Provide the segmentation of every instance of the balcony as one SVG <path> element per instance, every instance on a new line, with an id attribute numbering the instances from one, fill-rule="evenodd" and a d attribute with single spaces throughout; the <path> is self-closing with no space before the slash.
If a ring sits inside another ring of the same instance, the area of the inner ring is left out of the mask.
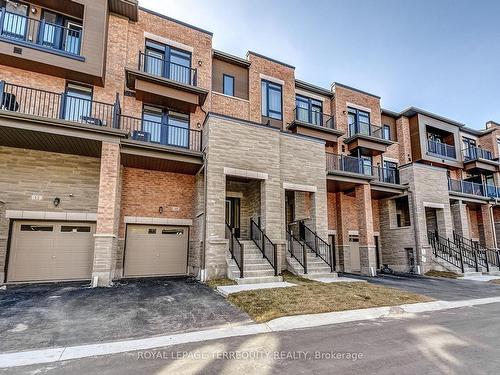
<path id="1" fill-rule="evenodd" d="M 140 52 L 139 57 L 138 69 L 126 69 L 127 88 L 135 91 L 137 99 L 148 103 L 160 105 L 184 112 L 195 112 L 197 107 L 203 105 L 208 94 L 207 90 L 197 87 L 197 70 L 189 67 L 170 62 L 170 61 Z"/>
<path id="2" fill-rule="evenodd" d="M 0 39 L 7 40 L 19 44 L 41 49 L 75 58 L 80 58 L 83 29 L 81 25 L 75 25 L 71 27 L 65 27 L 47 22 L 44 20 L 38 20 L 21 15 L 9 12 L 2 8 L 0 11 Z"/>
<path id="3" fill-rule="evenodd" d="M 297 106 L 294 110 L 294 120 L 288 127 L 288 129 L 295 133 L 321 139 L 330 142 L 337 142 L 339 136 L 343 134 L 343 132 L 335 128 L 335 124 L 334 117 L 330 115 L 317 111 L 310 110 L 307 108 Z"/>
<path id="4" fill-rule="evenodd" d="M 464 170 L 468 172 L 475 173 L 491 173 L 498 172 L 499 164 L 498 160 L 493 160 L 492 152 L 478 147 L 471 146 L 462 150 L 462 154 L 464 166 Z"/>
<path id="5" fill-rule="evenodd" d="M 128 138 L 137 145 L 147 145 L 158 150 L 199 156 L 201 148 L 201 131 L 190 129 L 188 123 L 184 126 L 158 123 L 128 116 L 122 115 L 118 98 L 114 104 L 110 104 L 82 98 L 64 93 L 58 93 L 16 85 L 0 81 L 0 144 L 13 147 L 21 147 L 68 153 L 74 153 L 91 156 L 100 156 L 100 147 L 91 133 L 99 133 L 103 135 L 116 135 Z"/>
<path id="6" fill-rule="evenodd" d="M 500 199 L 500 188 L 493 185 L 483 184 L 473 182 L 469 181 L 449 179 L 448 182 L 448 186 L 450 193 L 457 193 L 460 195 L 466 195 L 475 197 L 479 198 L 494 199 Z"/>
<path id="7" fill-rule="evenodd" d="M 328 185 L 329 191 L 348 191 L 353 189 L 357 184 L 370 182 L 377 198 L 378 196 L 400 194 L 403 188 L 400 184 L 398 169 L 385 168 L 366 164 L 364 159 L 350 156 L 326 153 L 326 162 Z"/>
<path id="8" fill-rule="evenodd" d="M 354 152 L 359 149 L 364 155 L 376 156 L 381 154 L 386 151 L 388 146 L 392 145 L 393 141 L 384 138 L 381 127 L 370 124 L 357 123 L 349 125 L 349 136 L 344 141 L 348 146 L 349 152 Z"/>
<path id="9" fill-rule="evenodd" d="M 456 149 L 454 145 L 452 145 L 428 139 L 427 142 L 427 152 L 429 155 L 436 156 L 440 158 L 452 159 L 456 159 Z"/>

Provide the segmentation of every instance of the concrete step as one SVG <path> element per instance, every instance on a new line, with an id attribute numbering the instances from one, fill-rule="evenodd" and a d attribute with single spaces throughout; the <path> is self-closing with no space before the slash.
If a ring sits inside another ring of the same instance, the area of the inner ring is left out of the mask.
<path id="1" fill-rule="evenodd" d="M 280 276 L 272 276 L 268 277 L 249 277 L 239 278 L 239 277 L 234 279 L 239 285 L 248 284 L 272 283 L 277 282 L 282 282 L 283 278 Z"/>
<path id="2" fill-rule="evenodd" d="M 464 272 L 463 276 L 465 277 L 469 277 L 480 276 L 482 275 L 482 272 L 477 272 L 473 271 L 475 272 Z"/>
<path id="3" fill-rule="evenodd" d="M 309 273 L 308 271 L 308 274 L 302 275 L 301 276 L 308 279 L 319 278 L 338 278 L 338 274 L 337 272 L 327 273 Z"/>

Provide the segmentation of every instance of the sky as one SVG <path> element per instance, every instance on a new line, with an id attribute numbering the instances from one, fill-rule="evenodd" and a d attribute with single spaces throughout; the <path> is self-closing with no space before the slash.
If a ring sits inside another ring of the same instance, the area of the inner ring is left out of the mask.
<path id="1" fill-rule="evenodd" d="M 213 48 L 242 57 L 250 50 L 295 66 L 295 78 L 329 89 L 332 82 L 339 82 L 381 96 L 383 108 L 398 112 L 410 106 L 418 107 L 463 123 L 472 128 L 481 129 L 489 119 L 500 123 L 500 0 L 329 0 L 138 0 L 141 6 L 213 32 Z"/>

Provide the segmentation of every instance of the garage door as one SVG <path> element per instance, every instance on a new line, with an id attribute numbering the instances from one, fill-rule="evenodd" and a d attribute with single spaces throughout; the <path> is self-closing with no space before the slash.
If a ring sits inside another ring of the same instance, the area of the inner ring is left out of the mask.
<path id="1" fill-rule="evenodd" d="M 127 225 L 127 232 L 124 271 L 124 275 L 128 277 L 155 276 L 162 276 L 185 275 L 187 271 L 188 227 L 159 226 L 137 225 Z"/>
<path id="2" fill-rule="evenodd" d="M 91 223 L 65 222 L 35 222 L 15 221 L 13 227 L 9 257 L 8 274 L 7 280 L 11 282 L 73 280 L 90 279 L 92 270 L 94 242 L 95 224 Z"/>

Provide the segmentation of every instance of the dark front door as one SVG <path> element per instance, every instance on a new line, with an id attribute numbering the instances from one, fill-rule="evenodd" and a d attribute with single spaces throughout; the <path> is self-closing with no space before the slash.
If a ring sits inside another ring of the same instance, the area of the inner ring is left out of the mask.
<path id="1" fill-rule="evenodd" d="M 238 238 L 240 237 L 240 198 L 226 197 L 226 222 L 234 231 L 235 236 Z"/>
<path id="2" fill-rule="evenodd" d="M 294 192 L 292 191 L 286 191 L 285 196 L 285 201 L 286 219 L 286 223 L 287 227 L 294 221 L 295 217 L 294 196 Z"/>

